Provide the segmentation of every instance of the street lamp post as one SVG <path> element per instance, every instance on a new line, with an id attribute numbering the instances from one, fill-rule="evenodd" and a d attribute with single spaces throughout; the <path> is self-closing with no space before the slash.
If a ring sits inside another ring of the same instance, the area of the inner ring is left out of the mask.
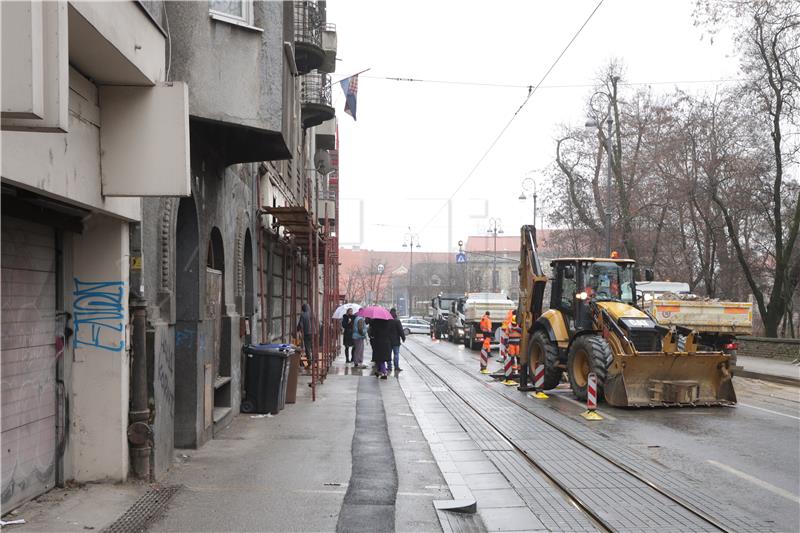
<path id="1" fill-rule="evenodd" d="M 497 218 L 489 218 L 489 227 L 487 232 L 492 234 L 494 243 L 493 266 L 493 275 L 492 284 L 493 292 L 498 292 L 497 259 L 497 235 L 503 233 L 501 226 L 501 219 Z"/>
<path id="2" fill-rule="evenodd" d="M 376 268 L 378 275 L 377 285 L 375 297 L 374 305 L 378 305 L 380 302 L 381 287 L 382 277 L 385 268 L 383 264 L 378 264 Z"/>
<path id="3" fill-rule="evenodd" d="M 415 246 L 418 248 L 420 247 L 419 240 L 419 234 L 411 232 L 411 228 L 409 226 L 409 231 L 404 236 L 404 240 L 403 247 L 409 247 L 410 257 L 409 263 L 408 286 L 408 315 L 411 316 L 413 308 L 413 290 L 412 286 L 413 276 L 413 250 Z"/>
<path id="4" fill-rule="evenodd" d="M 534 179 L 530 178 L 525 178 L 522 182 L 521 186 L 522 190 L 518 199 L 523 201 L 530 197 L 532 188 L 533 208 L 533 225 L 536 226 L 537 214 L 537 192 L 536 183 Z"/>
<path id="5" fill-rule="evenodd" d="M 611 96 L 605 93 L 594 93 L 605 95 L 608 99 L 607 116 L 605 121 L 607 126 L 606 142 L 607 162 L 607 168 L 606 191 L 607 195 L 604 213 L 606 237 L 606 256 L 610 258 L 611 252 L 611 219 L 612 213 L 611 209 L 612 197 L 612 146 L 611 142 L 613 121 L 612 114 L 612 100 Z M 602 128 L 602 122 L 595 119 L 590 119 L 584 124 L 588 128 Z"/>

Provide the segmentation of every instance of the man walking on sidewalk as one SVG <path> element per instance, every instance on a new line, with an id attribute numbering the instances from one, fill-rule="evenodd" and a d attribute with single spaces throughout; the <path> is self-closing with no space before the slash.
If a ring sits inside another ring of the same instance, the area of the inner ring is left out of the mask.
<path id="1" fill-rule="evenodd" d="M 297 333 L 302 334 L 305 353 L 309 363 L 312 367 L 314 363 L 313 342 L 312 318 L 311 316 L 310 309 L 307 303 L 303 303 L 301 307 L 301 312 L 297 327 Z"/>
<path id="2" fill-rule="evenodd" d="M 390 336 L 392 348 L 394 368 L 397 373 L 403 370 L 399 366 L 399 358 L 401 342 L 406 341 L 402 324 L 398 318 L 397 313 L 395 308 L 393 308 L 389 311 L 393 318 L 392 324 L 390 330 Z M 388 371 L 392 372 L 392 359 L 388 363 Z"/>

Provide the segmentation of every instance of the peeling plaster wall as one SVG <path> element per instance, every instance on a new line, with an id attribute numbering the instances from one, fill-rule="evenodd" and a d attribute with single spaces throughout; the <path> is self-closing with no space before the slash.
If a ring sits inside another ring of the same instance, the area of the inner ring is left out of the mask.
<path id="1" fill-rule="evenodd" d="M 197 210 L 198 234 L 199 286 L 196 359 L 189 362 L 176 343 L 176 302 L 183 296 L 177 294 L 176 277 L 180 275 L 182 265 L 176 264 L 176 233 L 178 199 L 145 199 L 143 203 L 143 254 L 145 258 L 143 278 L 148 306 L 148 327 L 153 362 L 149 370 L 155 409 L 154 434 L 154 463 L 156 477 L 162 476 L 170 464 L 174 447 L 199 447 L 213 436 L 213 427 L 204 427 L 204 365 L 212 362 L 214 357 L 211 347 L 212 323 L 206 319 L 206 266 L 209 241 L 212 229 L 218 228 L 222 236 L 224 256 L 224 311 L 222 319 L 222 350 L 229 350 L 231 370 L 231 418 L 239 411 L 241 391 L 241 339 L 239 325 L 244 291 L 244 237 L 247 229 L 254 237 L 252 189 L 258 166 L 250 163 L 223 167 L 218 148 L 196 135 L 191 138 L 192 160 L 192 194 Z M 188 397 L 177 394 L 176 380 L 189 379 L 193 394 Z M 175 426 L 190 420 L 193 428 L 187 437 L 187 429 L 182 426 L 180 440 L 175 435 Z M 250 241 L 255 248 L 255 237 Z"/>
<path id="2" fill-rule="evenodd" d="M 73 70 L 70 77 L 69 118 L 69 133 L 47 133 L 3 131 L 0 140 L 3 154 L 13 154 L 14 157 L 2 157 L 2 177 L 4 181 L 71 203 L 132 221 L 139 220 L 141 214 L 139 198 L 103 197 L 102 192 L 100 166 L 100 147 L 99 112 L 96 87 Z"/>
<path id="3" fill-rule="evenodd" d="M 73 316 L 72 359 L 70 366 L 70 433 L 65 460 L 65 478 L 80 481 L 110 480 L 125 481 L 128 473 L 128 450 L 127 435 L 129 396 L 129 319 L 128 308 L 129 280 L 129 223 L 101 215 L 94 215 L 86 222 L 83 235 L 72 235 L 72 283 L 65 287 L 65 304 Z"/>

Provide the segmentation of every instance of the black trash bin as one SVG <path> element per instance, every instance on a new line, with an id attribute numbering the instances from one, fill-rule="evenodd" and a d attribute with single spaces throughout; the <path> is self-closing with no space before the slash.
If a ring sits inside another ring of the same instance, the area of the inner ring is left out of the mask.
<path id="1" fill-rule="evenodd" d="M 292 345 L 278 344 L 261 344 L 259 345 L 246 345 L 243 349 L 246 361 L 245 384 L 245 397 L 241 404 L 241 411 L 245 413 L 276 414 L 284 407 L 285 403 L 286 384 L 290 357 L 294 351 Z"/>

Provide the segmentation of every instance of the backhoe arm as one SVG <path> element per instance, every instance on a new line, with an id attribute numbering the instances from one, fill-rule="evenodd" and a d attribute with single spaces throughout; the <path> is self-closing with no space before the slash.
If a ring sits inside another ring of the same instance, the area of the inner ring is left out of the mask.
<path id="1" fill-rule="evenodd" d="M 532 225 L 524 225 L 521 229 L 520 264 L 519 268 L 520 296 L 517 320 L 521 323 L 523 330 L 520 351 L 524 358 L 528 353 L 528 344 L 534 323 L 542 315 L 544 290 L 547 282 L 547 277 L 542 269 L 537 249 L 536 228 Z"/>

